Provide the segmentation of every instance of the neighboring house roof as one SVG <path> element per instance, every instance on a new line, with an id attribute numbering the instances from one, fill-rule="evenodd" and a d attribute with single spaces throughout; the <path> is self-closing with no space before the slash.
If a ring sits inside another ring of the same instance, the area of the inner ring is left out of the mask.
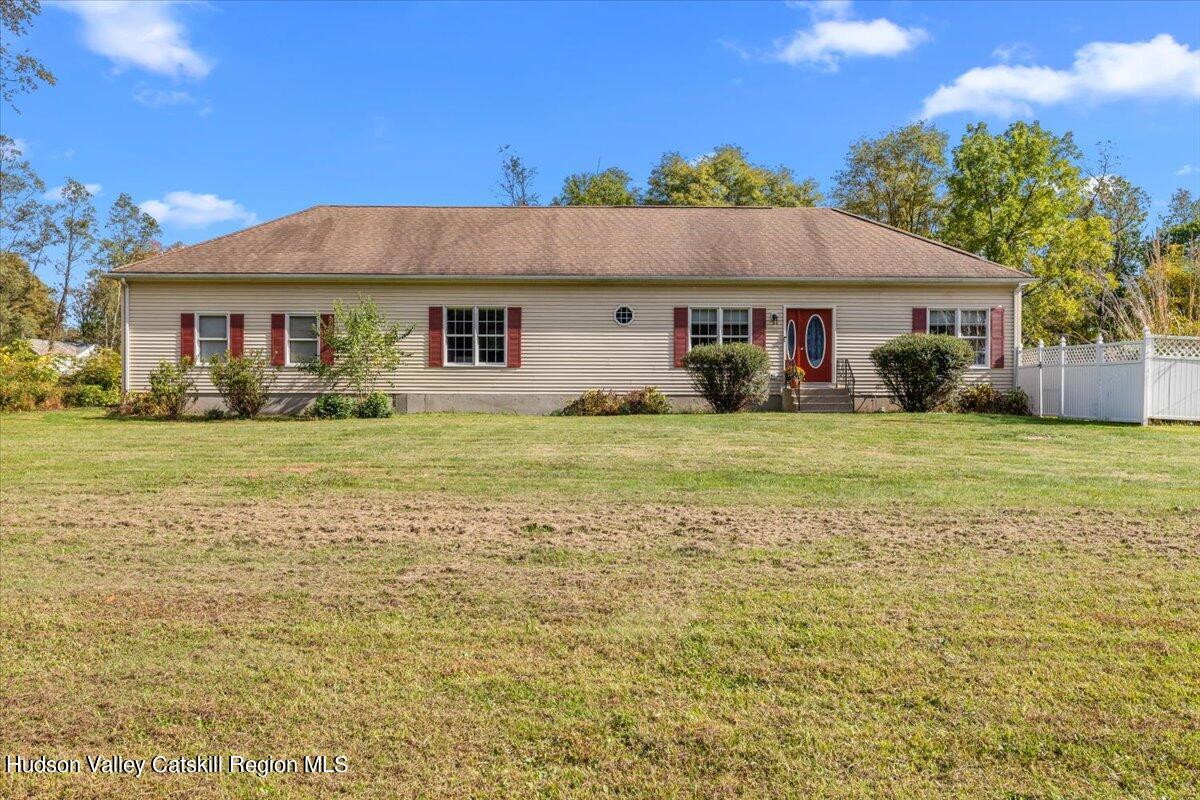
<path id="1" fill-rule="evenodd" d="M 460 207 L 318 206 L 307 210 L 119 268 L 114 275 L 345 276 L 448 277 L 826 279 L 981 279 L 1020 282 L 1028 276 L 964 251 L 832 208 L 717 207 Z"/>
<path id="2" fill-rule="evenodd" d="M 35 353 L 41 357 L 51 353 L 72 358 L 87 358 L 97 346 L 93 344 L 56 341 L 51 349 L 47 339 L 29 339 L 28 342 Z"/>

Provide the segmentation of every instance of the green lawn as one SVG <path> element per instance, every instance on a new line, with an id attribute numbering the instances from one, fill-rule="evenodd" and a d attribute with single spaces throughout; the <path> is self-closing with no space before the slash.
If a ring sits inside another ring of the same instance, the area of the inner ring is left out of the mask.
<path id="1" fill-rule="evenodd" d="M 428 414 L 379 421 L 141 422 L 107 420 L 93 411 L 0 416 L 3 531 L 0 540 L 0 752 L 30 756 L 239 754 L 254 757 L 347 756 L 345 775 L 0 777 L 0 795 L 84 797 L 901 797 L 1197 797 L 1200 780 L 1200 428 L 1111 426 L 949 415 L 752 415 L 587 419 Z"/>

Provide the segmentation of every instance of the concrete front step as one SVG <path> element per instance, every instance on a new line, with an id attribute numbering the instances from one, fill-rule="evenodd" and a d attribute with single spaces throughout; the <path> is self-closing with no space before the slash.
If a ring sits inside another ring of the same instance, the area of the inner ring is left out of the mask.
<path id="1" fill-rule="evenodd" d="M 822 386 L 802 385 L 796 389 L 784 388 L 783 393 L 783 406 L 785 411 L 816 413 L 852 412 L 854 409 L 853 400 L 847 389 L 834 386 Z"/>

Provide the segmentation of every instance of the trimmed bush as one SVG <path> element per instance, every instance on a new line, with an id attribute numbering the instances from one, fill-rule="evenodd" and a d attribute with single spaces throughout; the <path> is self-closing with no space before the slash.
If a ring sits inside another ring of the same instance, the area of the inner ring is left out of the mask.
<path id="1" fill-rule="evenodd" d="M 952 406 L 955 411 L 962 413 L 1006 414 L 1017 415 L 1029 415 L 1029 399 L 1025 392 L 1019 389 L 1012 389 L 1002 393 L 988 383 L 963 388 L 954 399 Z"/>
<path id="2" fill-rule="evenodd" d="M 71 407 L 105 407 L 118 405 L 121 399 L 119 389 L 113 388 L 109 389 L 92 383 L 64 387 L 62 398 L 64 404 Z"/>
<path id="3" fill-rule="evenodd" d="M 194 362 L 192 358 L 186 356 L 178 364 L 169 360 L 160 360 L 158 367 L 149 374 L 150 389 L 148 407 L 152 409 L 151 414 L 165 416 L 171 419 L 177 419 L 182 416 L 187 406 L 194 398 L 195 380 L 191 373 Z"/>
<path id="4" fill-rule="evenodd" d="M 392 414 L 392 404 L 391 399 L 388 395 L 381 392 L 370 393 L 354 406 L 354 415 L 359 418 L 389 418 Z"/>
<path id="5" fill-rule="evenodd" d="M 208 364 L 212 381 L 232 414 L 241 418 L 250 419 L 258 415 L 266 403 L 278 373 L 278 368 L 271 365 L 268 356 L 261 350 L 253 350 L 241 356 L 232 356 L 227 353 L 213 357 Z"/>
<path id="6" fill-rule="evenodd" d="M 683 357 L 683 365 L 691 375 L 693 385 L 717 413 L 730 413 L 740 411 L 754 403 L 765 401 L 767 397 L 769 358 L 765 349 L 749 344 L 738 343 L 723 345 L 706 345 L 693 348 Z"/>
<path id="7" fill-rule="evenodd" d="M 345 395 L 330 393 L 324 393 L 317 397 L 313 406 L 313 415 L 319 419 L 342 419 L 349 418 L 353 413 L 355 405 L 353 398 Z"/>
<path id="8" fill-rule="evenodd" d="M 955 337 L 933 334 L 903 334 L 872 350 L 870 356 L 881 379 L 902 409 L 907 412 L 931 411 L 947 402 L 958 389 L 964 372 L 974 360 L 974 352 L 968 343 Z"/>
<path id="9" fill-rule="evenodd" d="M 59 407 L 59 375 L 48 359 L 37 355 L 25 341 L 18 341 L 0 349 L 0 411 L 23 411 Z"/>
<path id="10" fill-rule="evenodd" d="M 655 387 L 649 386 L 629 393 L 619 400 L 618 413 L 625 415 L 659 415 L 672 413 L 672 407 L 670 401 Z"/>

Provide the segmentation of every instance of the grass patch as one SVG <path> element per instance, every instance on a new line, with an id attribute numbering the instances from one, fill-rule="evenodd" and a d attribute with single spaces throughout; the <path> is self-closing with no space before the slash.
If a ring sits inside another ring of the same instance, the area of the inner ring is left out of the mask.
<path id="1" fill-rule="evenodd" d="M 87 411 L 1 418 L 3 532 L 0 541 L 0 752 L 34 755 L 238 753 L 247 756 L 346 755 L 345 775 L 4 777 L 4 796 L 205 797 L 879 797 L 1195 797 L 1200 759 L 1200 430 L 1178 426 L 1142 428 L 964 416 L 710 416 L 574 419 L 432 414 L 372 422 L 181 424 L 109 421 Z"/>

